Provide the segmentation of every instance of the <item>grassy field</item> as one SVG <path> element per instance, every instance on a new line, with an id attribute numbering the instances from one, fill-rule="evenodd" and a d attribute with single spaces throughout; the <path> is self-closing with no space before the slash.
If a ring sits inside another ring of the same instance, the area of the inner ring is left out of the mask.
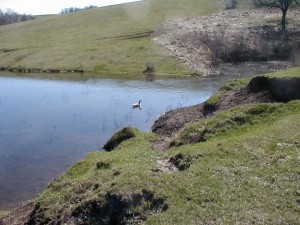
<path id="1" fill-rule="evenodd" d="M 150 40 L 149 33 L 153 32 L 163 21 L 174 18 L 206 15 L 218 11 L 224 4 L 219 1 L 199 0 L 189 0 L 185 1 L 175 0 L 144 0 L 144 1 L 109 7 L 100 8 L 68 14 L 41 17 L 36 20 L 0 27 L 0 66 L 7 68 L 36 68 L 43 69 L 76 70 L 81 69 L 95 73 L 110 74 L 141 74 L 148 62 L 154 63 L 157 74 L 190 74 L 194 72 L 189 69 L 170 56 L 166 50 Z M 249 7 L 250 0 L 243 0 L 241 7 Z"/>
<path id="2" fill-rule="evenodd" d="M 121 143 L 116 149 L 110 152 L 94 152 L 72 167 L 65 175 L 53 182 L 49 186 L 34 202 L 36 206 L 35 217 L 46 224 L 52 221 L 68 221 L 87 222 L 87 224 L 136 224 L 140 222 L 147 224 L 299 224 L 299 210 L 300 194 L 299 190 L 300 110 L 300 100 L 283 103 L 253 104 L 236 107 L 220 112 L 204 121 L 187 126 L 183 134 L 191 137 L 196 128 L 200 129 L 203 124 L 210 130 L 215 130 L 208 135 L 205 142 L 175 147 L 166 152 L 152 149 L 152 144 L 159 138 L 151 133 L 144 133 L 132 128 L 134 137 Z M 275 76 L 300 77 L 300 67 L 268 75 Z M 245 119 L 243 125 L 236 124 L 232 119 L 237 117 Z M 180 170 L 171 169 L 170 162 Z"/>

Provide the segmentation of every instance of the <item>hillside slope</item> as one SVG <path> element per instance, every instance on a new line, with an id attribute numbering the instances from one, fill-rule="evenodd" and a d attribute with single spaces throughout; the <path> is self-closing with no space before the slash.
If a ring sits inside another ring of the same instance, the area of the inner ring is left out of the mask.
<path id="1" fill-rule="evenodd" d="M 207 75 L 221 75 L 228 65 L 225 63 L 236 63 L 248 61 L 275 61 L 274 68 L 284 67 L 292 62 L 299 65 L 300 52 L 299 48 L 300 44 L 299 32 L 300 20 L 297 15 L 300 11 L 296 9 L 289 10 L 287 17 L 288 23 L 287 27 L 288 39 L 282 38 L 279 23 L 282 13 L 278 10 L 259 9 L 245 10 L 227 10 L 211 15 L 193 18 L 183 18 L 166 21 L 161 27 L 161 32 L 157 32 L 154 40 L 167 48 L 171 55 L 178 59 L 188 67 Z"/>
<path id="2" fill-rule="evenodd" d="M 177 0 L 143 0 L 145 1 L 88 10 L 67 14 L 42 17 L 32 21 L 0 27 L 0 68 L 24 72 L 36 72 L 40 71 L 51 72 L 56 72 L 60 70 L 75 71 L 89 71 L 99 73 L 108 73 L 112 74 L 127 73 L 139 74 L 145 69 L 145 65 L 149 62 L 154 63 L 157 73 L 166 74 L 189 74 L 194 72 L 170 56 L 167 50 L 150 40 L 149 35 L 164 21 L 175 18 L 206 15 L 215 12 L 225 6 L 220 1 L 198 0 L 181 1 Z"/>

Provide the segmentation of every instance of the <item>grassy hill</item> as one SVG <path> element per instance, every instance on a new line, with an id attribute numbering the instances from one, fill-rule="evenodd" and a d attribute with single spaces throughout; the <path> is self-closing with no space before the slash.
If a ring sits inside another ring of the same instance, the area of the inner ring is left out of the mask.
<path id="1" fill-rule="evenodd" d="M 132 128 L 126 129 L 126 136 L 132 137 L 122 142 L 112 151 L 90 153 L 86 158 L 75 165 L 62 177 L 52 182 L 42 194 L 24 206 L 11 212 L 0 212 L 0 217 L 7 217 L 2 224 L 12 224 L 16 221 L 28 224 L 199 224 L 298 224 L 300 195 L 299 191 L 300 109 L 300 100 L 294 100 L 287 103 L 272 102 L 268 103 L 255 103 L 240 105 L 217 112 L 208 118 L 204 118 L 202 122 L 211 132 L 206 141 L 173 147 L 168 151 L 153 150 L 153 144 L 160 138 L 152 133 L 144 133 Z M 232 89 L 244 89 L 249 81 L 237 82 L 231 81 L 215 95 L 224 95 Z M 268 75 L 268 77 L 300 77 L 300 68 L 294 68 L 286 71 Z M 194 122 L 192 130 L 189 124 L 184 131 L 184 135 L 191 137 L 201 124 Z M 114 136 L 119 140 L 123 136 L 121 131 Z"/>
<path id="2" fill-rule="evenodd" d="M 139 74 L 145 69 L 145 65 L 149 62 L 154 63 L 157 73 L 163 74 L 189 74 L 193 72 L 175 59 L 170 57 L 167 51 L 149 39 L 149 35 L 165 20 L 188 16 L 197 16 L 206 15 L 217 11 L 225 5 L 226 1 L 208 0 L 144 0 L 144 1 L 88 10 L 69 14 L 40 17 L 36 20 L 0 27 L 0 68 L 29 68 L 67 70 L 76 70 L 81 69 L 95 73 L 113 74 L 128 73 Z M 240 6 L 248 8 L 250 0 L 243 0 Z"/>

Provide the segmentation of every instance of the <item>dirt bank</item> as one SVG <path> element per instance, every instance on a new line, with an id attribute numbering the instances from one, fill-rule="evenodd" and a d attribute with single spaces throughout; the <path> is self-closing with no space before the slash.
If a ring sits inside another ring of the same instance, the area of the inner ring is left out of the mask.
<path id="1" fill-rule="evenodd" d="M 155 149 L 165 150 L 169 148 L 172 141 L 172 137 L 180 132 L 184 128 L 186 124 L 200 120 L 211 116 L 215 114 L 215 112 L 228 109 L 237 106 L 255 103 L 286 102 L 297 99 L 300 99 L 300 78 L 270 78 L 263 76 L 259 76 L 252 79 L 247 85 L 241 86 L 238 85 L 234 86 L 228 85 L 223 87 L 219 92 L 223 93 L 214 100 L 209 100 L 200 104 L 188 107 L 177 109 L 166 113 L 157 120 L 155 122 L 152 127 L 152 132 L 159 134 L 162 138 L 153 145 Z M 198 142 L 198 139 L 192 139 L 190 143 Z"/>
<path id="2" fill-rule="evenodd" d="M 212 15 L 194 18 L 188 18 L 166 21 L 155 31 L 153 39 L 168 49 L 170 54 L 191 68 L 205 75 L 219 74 L 222 67 L 222 62 L 232 62 L 276 60 L 281 60 L 296 61 L 295 56 L 300 47 L 300 25 L 299 10 L 290 10 L 288 13 L 288 23 L 287 28 L 289 35 L 288 41 L 284 40 L 280 37 L 280 12 L 276 10 L 272 11 L 259 9 L 245 11 L 229 10 Z"/>

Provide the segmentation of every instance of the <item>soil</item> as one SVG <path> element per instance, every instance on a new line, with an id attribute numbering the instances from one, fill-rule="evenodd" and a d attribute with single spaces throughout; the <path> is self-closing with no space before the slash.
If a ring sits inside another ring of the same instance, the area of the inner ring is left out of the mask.
<path id="1" fill-rule="evenodd" d="M 103 196 L 83 202 L 79 207 L 75 209 L 63 218 L 50 218 L 45 215 L 42 208 L 39 203 L 28 204 L 12 211 L 12 216 L 0 220 L 0 225 L 17 225 L 24 224 L 28 225 L 41 224 L 109 224 L 115 225 L 130 224 L 141 224 L 146 217 L 133 209 L 139 206 L 148 205 L 149 213 L 158 212 L 162 212 L 168 209 L 168 205 L 163 198 L 155 198 L 153 193 L 147 190 L 143 190 L 139 193 L 134 193 L 130 196 L 126 196 L 116 193 L 108 193 Z"/>
<path id="2" fill-rule="evenodd" d="M 135 137 L 135 135 L 133 129 L 129 127 L 126 127 L 116 133 L 105 143 L 103 147 L 106 151 L 110 151 L 114 149 L 121 143 L 124 141 L 129 139 Z"/>
<path id="3" fill-rule="evenodd" d="M 204 103 L 200 104 L 198 104 L 193 106 L 181 108 L 167 112 L 157 120 L 155 122 L 151 129 L 152 129 L 153 132 L 158 134 L 164 136 L 165 139 L 168 139 L 168 137 L 172 137 L 173 134 L 181 130 L 184 125 L 189 122 L 193 122 L 201 119 L 204 117 L 203 112 Z"/>
<path id="4" fill-rule="evenodd" d="M 232 10 L 226 10 L 217 14 L 194 18 L 186 18 L 167 21 L 160 26 L 153 35 L 153 39 L 161 45 L 168 49 L 170 55 L 178 59 L 189 67 L 204 75 L 220 74 L 224 65 L 223 63 L 234 62 L 269 60 L 296 60 L 294 54 L 298 54 L 300 45 L 300 11 L 295 9 L 288 11 L 287 18 L 288 23 L 287 28 L 289 36 L 288 42 L 280 37 L 280 21 L 281 15 L 280 11 L 274 10 L 255 9 L 246 11 Z M 296 50 L 291 54 L 291 49 Z M 277 66 L 281 64 L 277 62 Z"/>
<path id="5" fill-rule="evenodd" d="M 270 78 L 263 76 L 259 76 L 251 79 L 248 85 L 238 90 L 228 90 L 212 107 L 207 101 L 193 106 L 177 109 L 166 113 L 157 120 L 155 122 L 152 127 L 152 132 L 159 134 L 161 136 L 160 140 L 153 144 L 153 149 L 166 150 L 171 146 L 172 137 L 181 131 L 187 123 L 193 122 L 212 116 L 215 112 L 228 109 L 235 106 L 256 103 L 286 102 L 296 99 L 300 99 L 300 78 Z"/>

